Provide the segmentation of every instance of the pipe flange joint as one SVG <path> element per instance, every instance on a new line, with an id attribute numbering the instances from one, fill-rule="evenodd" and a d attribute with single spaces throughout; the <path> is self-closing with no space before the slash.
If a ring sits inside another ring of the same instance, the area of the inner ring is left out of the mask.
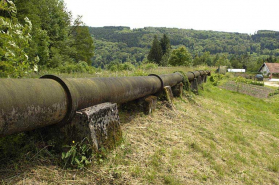
<path id="1" fill-rule="evenodd" d="M 188 71 L 194 75 L 194 80 L 196 77 L 196 76 L 194 72 L 190 71 Z"/>
<path id="2" fill-rule="evenodd" d="M 207 73 L 203 70 L 199 70 L 199 71 L 201 75 L 202 76 L 206 74 Z M 202 71 L 203 73 L 204 74 L 201 73 Z"/>
<path id="3" fill-rule="evenodd" d="M 161 91 L 164 87 L 164 83 L 162 79 L 159 75 L 155 74 L 150 74 L 147 76 L 154 76 L 158 78 L 160 80 L 161 84 Z"/>
<path id="4" fill-rule="evenodd" d="M 67 99 L 67 112 L 64 118 L 63 119 L 58 125 L 62 126 L 70 122 L 70 121 L 73 117 L 74 116 L 77 109 L 77 103 L 76 105 L 78 95 L 77 93 L 71 85 L 67 79 L 63 79 L 57 76 L 53 75 L 45 75 L 39 78 L 42 79 L 49 79 L 53 80 L 57 82 L 61 85 L 65 92 Z"/>

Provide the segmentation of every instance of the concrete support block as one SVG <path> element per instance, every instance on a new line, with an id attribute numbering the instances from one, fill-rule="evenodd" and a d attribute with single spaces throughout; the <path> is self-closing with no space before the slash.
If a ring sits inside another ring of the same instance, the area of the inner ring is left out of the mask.
<path id="1" fill-rule="evenodd" d="M 144 113 L 147 114 L 151 114 L 154 110 L 155 112 L 157 101 L 157 97 L 155 96 L 148 96 L 144 98 L 144 103 L 143 101 L 144 107 Z"/>
<path id="2" fill-rule="evenodd" d="M 199 86 L 201 83 L 202 85 L 202 76 L 198 76 L 197 78 Z"/>
<path id="3" fill-rule="evenodd" d="M 120 108 L 123 110 L 130 112 L 132 111 L 135 112 L 135 111 L 139 112 L 143 112 L 148 115 L 154 111 L 155 111 L 157 102 L 157 96 L 150 95 L 142 98 L 137 99 L 126 103 L 121 104 Z"/>
<path id="4" fill-rule="evenodd" d="M 203 76 L 199 76 L 198 79 L 199 88 L 202 90 L 203 90 Z"/>
<path id="5" fill-rule="evenodd" d="M 194 78 L 192 82 L 191 83 L 191 87 L 192 91 L 196 94 L 198 94 L 199 89 L 198 88 L 198 82 L 197 78 Z"/>
<path id="6" fill-rule="evenodd" d="M 165 95 L 166 99 L 169 103 L 172 103 L 174 97 L 172 91 L 171 87 L 169 86 L 165 86 L 164 89 L 164 94 L 165 92 L 164 97 Z"/>
<path id="7" fill-rule="evenodd" d="M 63 129 L 66 134 L 66 139 L 76 141 L 81 141 L 85 138 L 87 138 L 94 149 L 98 150 L 102 148 L 111 149 L 115 147 L 122 139 L 122 131 L 121 131 L 117 105 L 116 103 L 112 104 L 113 103 L 103 103 L 98 105 L 90 107 L 77 111 L 75 116 L 71 123 L 66 125 Z"/>
<path id="8" fill-rule="evenodd" d="M 173 96 L 176 97 L 182 97 L 183 91 L 183 83 L 182 82 L 178 84 L 173 87 L 172 88 Z"/>
<path id="9" fill-rule="evenodd" d="M 202 75 L 201 78 L 201 83 L 204 83 L 205 77 L 205 75 Z"/>
<path id="10" fill-rule="evenodd" d="M 166 86 L 163 88 L 163 92 L 162 93 L 164 98 L 163 99 L 167 100 L 166 105 L 167 107 L 173 110 L 175 110 L 175 108 L 173 102 L 174 97 L 173 95 L 172 88 L 170 86 Z"/>

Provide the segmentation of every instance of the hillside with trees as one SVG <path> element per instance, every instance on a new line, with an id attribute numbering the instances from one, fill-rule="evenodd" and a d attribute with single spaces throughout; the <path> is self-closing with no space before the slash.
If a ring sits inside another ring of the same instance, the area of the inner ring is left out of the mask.
<path id="1" fill-rule="evenodd" d="M 131 29 L 128 27 L 116 27 L 108 26 L 106 27 L 90 27 L 89 29 L 95 41 L 96 50 L 95 55 L 92 61 L 94 66 L 99 67 L 103 67 L 110 62 L 119 63 L 129 62 L 135 65 L 137 65 L 148 60 L 151 61 L 148 55 L 151 48 L 152 48 L 154 36 L 156 36 L 158 41 L 165 35 L 169 38 L 172 49 L 176 49 L 184 45 L 189 53 L 190 51 L 193 60 L 192 65 L 200 65 L 205 64 L 209 66 L 226 65 L 236 68 L 245 68 L 251 71 L 256 71 L 264 61 L 272 62 L 276 62 L 279 55 L 279 32 L 262 30 L 252 35 L 239 33 L 234 33 L 211 31 L 201 31 L 190 29 L 166 28 L 147 27 L 139 29 Z M 164 61 L 162 65 L 167 65 Z"/>
<path id="2" fill-rule="evenodd" d="M 143 63 L 155 63 L 161 66 L 176 65 L 196 66 L 200 65 L 215 66 L 223 65 L 235 68 L 244 68 L 252 72 L 257 71 L 263 62 L 278 62 L 279 54 L 279 32 L 266 30 L 261 30 L 252 35 L 239 33 L 234 33 L 211 31 L 202 31 L 190 29 L 167 28 L 161 27 L 148 27 L 137 29 L 132 29 L 123 26 L 115 27 L 111 26 L 101 27 L 87 27 L 82 21 L 82 16 L 73 19 L 71 12 L 67 10 L 63 1 L 57 0 L 43 0 L 39 1 L 31 0 L 0 0 L 0 77 L 22 77 L 37 70 L 41 71 L 45 70 L 54 69 L 59 72 L 65 73 L 80 72 L 94 72 L 95 70 L 92 66 L 97 68 L 113 70 L 126 69 L 131 69 Z"/>

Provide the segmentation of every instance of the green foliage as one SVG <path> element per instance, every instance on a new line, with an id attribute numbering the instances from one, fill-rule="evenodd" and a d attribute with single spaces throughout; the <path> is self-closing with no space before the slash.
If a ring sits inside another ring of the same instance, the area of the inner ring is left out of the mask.
<path id="1" fill-rule="evenodd" d="M 163 55 L 161 60 L 160 63 L 161 66 L 167 66 L 168 64 L 168 62 L 170 57 L 170 53 L 171 49 L 170 40 L 166 34 L 164 34 L 162 38 L 160 40 L 160 44 L 162 51 L 162 53 Z"/>
<path id="2" fill-rule="evenodd" d="M 65 167 L 72 167 L 82 169 L 88 165 L 91 164 L 92 158 L 92 147 L 89 143 L 88 145 L 88 139 L 85 138 L 83 141 L 79 142 L 72 141 L 73 144 L 70 146 L 68 145 L 63 147 L 68 149 L 68 151 L 67 152 L 63 152 L 61 157 Z"/>
<path id="3" fill-rule="evenodd" d="M 223 55 L 220 56 L 216 61 L 214 65 L 217 66 L 226 66 L 230 67 L 231 65 L 228 59 L 227 60 L 227 56 L 223 54 Z"/>
<path id="4" fill-rule="evenodd" d="M 0 77 L 6 77 L 13 73 L 14 69 L 14 68 L 11 63 L 3 61 L 0 61 Z"/>
<path id="5" fill-rule="evenodd" d="M 182 71 L 176 71 L 183 75 L 183 82 L 182 80 L 183 85 L 183 89 L 187 91 L 190 91 L 191 89 L 191 83 L 190 83 L 188 78 L 186 74 L 187 73 L 185 73 Z"/>
<path id="6" fill-rule="evenodd" d="M 28 152 L 26 151 L 30 150 L 30 145 L 25 145 L 27 144 L 26 141 L 27 138 L 25 134 L 23 133 L 19 134 L 1 138 L 0 139 L 0 158 L 5 160 L 19 156 L 23 153 L 22 151 Z M 21 147 L 24 146 L 23 148 Z"/>
<path id="7" fill-rule="evenodd" d="M 74 64 L 72 63 L 61 66 L 57 68 L 58 72 L 65 73 L 91 73 L 91 74 L 95 72 L 97 70 L 94 67 L 90 66 L 85 62 L 83 61 L 78 62 L 80 63 Z"/>
<path id="8" fill-rule="evenodd" d="M 192 65 L 192 57 L 191 55 L 186 48 L 182 46 L 182 47 L 177 48 L 179 49 L 174 49 L 171 54 L 169 61 L 169 64 L 175 66 L 188 66 Z"/>
<path id="9" fill-rule="evenodd" d="M 162 50 L 162 54 L 164 55 L 171 49 L 170 40 L 166 34 L 164 34 L 162 38 L 160 40 L 160 45 Z"/>
<path id="10" fill-rule="evenodd" d="M 1 165 L 5 164 L 18 163 L 29 163 L 30 161 L 34 161 L 35 159 L 44 158 L 45 160 L 45 157 L 51 158 L 55 156 L 53 149 L 55 142 L 53 141 L 44 141 L 44 137 L 38 132 L 33 131 L 33 132 L 28 133 L 28 132 L 16 134 L 11 135 L 3 137 L 0 138 L 0 157 Z"/>
<path id="11" fill-rule="evenodd" d="M 80 19 L 83 17 L 79 16 L 78 17 L 74 22 L 74 24 L 71 28 L 70 33 L 69 31 L 70 39 L 74 40 L 71 43 L 71 47 L 73 48 L 73 52 L 71 54 L 76 62 L 80 60 L 87 62 L 88 65 L 91 65 L 91 59 L 94 55 L 93 49 L 94 50 L 93 40 L 89 32 L 89 30 Z"/>
<path id="12" fill-rule="evenodd" d="M 244 77 L 239 76 L 233 80 L 237 83 L 242 83 L 249 84 L 253 85 L 264 86 L 264 82 L 262 81 L 256 81 L 244 78 Z"/>
<path id="13" fill-rule="evenodd" d="M 132 75 L 133 76 L 147 76 L 148 74 L 145 70 L 139 69 L 138 69 L 134 71 Z"/>
<path id="14" fill-rule="evenodd" d="M 158 64 L 152 63 L 147 63 L 143 64 L 139 67 L 145 70 L 155 69 L 158 68 Z"/>
<path id="15" fill-rule="evenodd" d="M 208 52 L 204 52 L 201 56 L 196 55 L 194 58 L 193 62 L 193 66 L 204 65 L 206 65 L 211 66 L 212 64 L 212 60 L 210 56 L 210 52 L 206 51 Z"/>
<path id="16" fill-rule="evenodd" d="M 76 65 L 80 61 L 84 61 L 90 66 L 92 62 L 91 59 L 94 55 L 94 49 L 93 40 L 88 29 L 81 20 L 81 16 L 78 17 L 71 27 L 71 13 L 66 10 L 64 2 L 59 0 L 43 0 L 39 1 L 33 0 L 23 0 L 5 1 L 1 0 L 0 5 L 0 71 L 0 76 L 5 77 L 9 76 L 16 77 L 21 77 L 32 70 L 36 64 L 40 68 L 61 68 L 62 71 L 80 71 L 85 72 L 83 67 Z M 87 66 L 85 71 L 88 71 Z"/>
<path id="17" fill-rule="evenodd" d="M 211 74 L 210 78 L 209 76 L 209 80 L 214 86 L 218 86 L 220 82 L 224 77 L 224 75 L 222 74 Z"/>
<path id="18" fill-rule="evenodd" d="M 279 90 L 278 89 L 276 90 L 272 93 L 269 94 L 269 96 L 273 96 L 279 94 Z"/>
<path id="19" fill-rule="evenodd" d="M 202 31 L 172 28 L 162 28 L 146 27 L 142 29 L 131 29 L 128 27 L 112 27 L 94 28 L 89 28 L 90 32 L 94 37 L 97 51 L 93 61 L 94 66 L 103 68 L 107 64 L 115 60 L 119 60 L 123 63 L 127 58 L 131 58 L 133 65 L 138 64 L 145 60 L 150 50 L 151 45 L 154 38 L 154 32 L 161 42 L 165 34 L 169 37 L 170 43 L 174 49 L 185 46 L 194 58 L 193 65 L 204 65 L 213 66 L 217 63 L 222 65 L 231 66 L 234 68 L 244 68 L 248 71 L 257 71 L 263 62 L 274 62 L 278 61 L 279 49 L 276 38 L 277 32 L 264 32 L 260 31 L 254 35 L 209 31 Z M 159 65 L 166 66 L 169 58 L 169 56 L 163 55 L 162 59 Z M 260 34 L 261 39 L 256 39 L 258 34 Z"/>
<path id="20" fill-rule="evenodd" d="M 7 12 L 8 16 L 6 17 L 0 16 L 0 31 L 1 29 L 0 36 L 0 76 L 5 77 L 10 75 L 14 77 L 21 77 L 25 73 L 29 72 L 35 63 L 34 61 L 30 61 L 28 55 L 26 51 L 29 47 L 29 43 L 32 38 L 30 34 L 32 27 L 32 25 L 28 18 L 23 19 L 25 21 L 24 25 L 20 24 L 16 16 L 17 11 L 15 5 L 12 1 L 5 1 L 1 0 L 0 5 L 0 10 Z"/>
<path id="21" fill-rule="evenodd" d="M 126 62 L 122 64 L 116 61 L 112 62 L 107 66 L 107 68 L 108 70 L 113 71 L 122 71 L 124 70 L 131 71 L 135 70 L 135 66 L 129 62 Z"/>
<path id="22" fill-rule="evenodd" d="M 155 35 L 153 40 L 152 45 L 147 58 L 150 62 L 154 62 L 158 64 L 160 64 L 163 54 L 163 52 L 159 41 L 156 35 Z"/>

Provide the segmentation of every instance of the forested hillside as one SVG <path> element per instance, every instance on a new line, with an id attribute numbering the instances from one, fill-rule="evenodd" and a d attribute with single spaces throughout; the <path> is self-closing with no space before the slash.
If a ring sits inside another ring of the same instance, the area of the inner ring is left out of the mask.
<path id="1" fill-rule="evenodd" d="M 194 65 L 205 64 L 210 66 L 218 64 L 231 65 L 232 67 L 239 68 L 245 67 L 252 71 L 256 71 L 261 64 L 265 61 L 276 62 L 279 55 L 279 32 L 271 31 L 259 31 L 253 35 L 237 33 L 232 33 L 212 31 L 201 31 L 189 29 L 167 28 L 161 28 L 147 27 L 140 29 L 131 29 L 128 27 L 89 27 L 90 32 L 94 38 L 95 42 L 96 50 L 95 56 L 92 61 L 94 66 L 99 66 L 103 67 L 110 62 L 118 63 L 130 62 L 137 65 L 147 59 L 147 56 L 151 46 L 154 35 L 157 35 L 159 39 L 165 34 L 169 37 L 173 49 L 177 48 L 180 46 L 184 45 L 192 55 Z"/>
<path id="2" fill-rule="evenodd" d="M 216 66 L 223 65 L 235 68 L 244 68 L 253 72 L 257 71 L 264 62 L 279 62 L 279 32 L 264 30 L 259 31 L 253 35 L 237 33 L 232 33 L 212 31 L 201 31 L 189 29 L 147 27 L 138 29 L 132 29 L 123 26 L 115 27 L 110 26 L 104 27 L 87 27 L 82 21 L 82 16 L 73 19 L 71 12 L 66 7 L 63 1 L 57 0 L 0 0 L 0 77 L 22 77 L 35 71 L 52 70 L 64 73 L 83 72 L 92 73 L 96 71 L 92 66 L 104 69 L 115 70 L 121 70 L 134 69 L 133 65 L 137 66 L 143 63 L 152 62 L 162 66 L 174 65 L 195 66 L 199 65 Z"/>

